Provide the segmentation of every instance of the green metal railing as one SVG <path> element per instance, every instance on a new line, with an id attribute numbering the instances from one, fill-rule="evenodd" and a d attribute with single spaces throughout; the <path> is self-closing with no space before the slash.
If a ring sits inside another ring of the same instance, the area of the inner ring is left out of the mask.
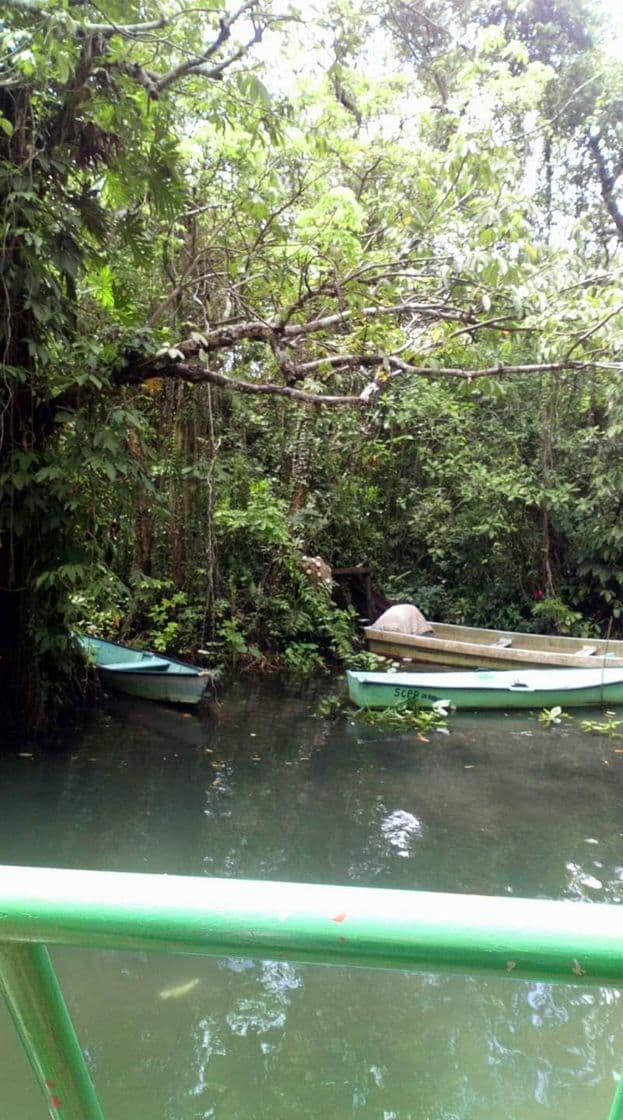
<path id="1" fill-rule="evenodd" d="M 14 867 L 0 867 L 0 985 L 53 1120 L 104 1120 L 50 960 L 46 945 L 249 957 L 408 970 L 450 971 L 573 984 L 615 986 L 623 981 L 623 906 L 300 884 Z M 615 1094 L 608 1120 L 623 1120 L 623 1077 Z"/>

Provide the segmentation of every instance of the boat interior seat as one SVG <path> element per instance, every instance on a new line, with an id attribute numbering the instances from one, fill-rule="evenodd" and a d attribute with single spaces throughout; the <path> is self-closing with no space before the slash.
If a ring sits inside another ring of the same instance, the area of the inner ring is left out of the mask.
<path id="1" fill-rule="evenodd" d="M 578 656 L 586 656 L 586 657 L 594 655 L 597 651 L 597 647 L 588 645 L 587 645 L 578 650 Z"/>
<path id="2" fill-rule="evenodd" d="M 145 657 L 139 661 L 119 662 L 113 662 L 106 664 L 102 664 L 100 668 L 117 671 L 128 672 L 164 672 L 170 663 L 165 659 Z"/>
<path id="3" fill-rule="evenodd" d="M 501 637 L 496 641 L 490 644 L 492 647 L 499 648 L 507 648 L 512 646 L 512 639 L 504 637 Z"/>

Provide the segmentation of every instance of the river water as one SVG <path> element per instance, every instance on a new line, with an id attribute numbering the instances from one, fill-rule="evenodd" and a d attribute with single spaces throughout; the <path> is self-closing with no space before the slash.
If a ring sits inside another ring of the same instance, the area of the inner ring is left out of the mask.
<path id="1" fill-rule="evenodd" d="M 373 730 L 355 723 L 313 718 L 319 691 L 268 681 L 236 683 L 203 718 L 139 702 L 115 701 L 78 734 L 46 749 L 18 747 L 0 755 L 0 863 L 301 881 L 596 901 L 623 902 L 623 742 L 581 733 L 575 720 L 547 730 L 530 714 L 454 717 L 449 735 L 418 741 L 414 734 Z M 108 1120 L 318 1120 L 533 1120 L 540 1117 L 593 1120 L 606 1115 L 623 1062 L 623 1001 L 617 991 L 494 980 L 268 962 L 54 949 L 53 958 Z M 40 1120 L 46 1113 L 4 1006 L 0 1006 L 0 1120 Z"/>

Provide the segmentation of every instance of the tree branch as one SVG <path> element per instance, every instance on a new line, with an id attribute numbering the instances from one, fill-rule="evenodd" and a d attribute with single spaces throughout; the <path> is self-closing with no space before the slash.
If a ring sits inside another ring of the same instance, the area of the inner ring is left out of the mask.
<path id="1" fill-rule="evenodd" d="M 586 341 L 596 333 L 610 320 L 620 314 L 623 310 L 623 305 L 619 305 L 613 310 L 591 327 L 578 336 L 566 354 L 567 360 L 576 348 Z"/>
<path id="2" fill-rule="evenodd" d="M 245 14 L 258 6 L 259 0 L 245 0 L 230 16 L 225 15 L 221 17 L 219 30 L 218 34 L 211 44 L 200 54 L 188 59 L 158 78 L 156 83 L 160 91 L 164 90 L 181 78 L 191 73 L 200 73 L 208 77 L 215 77 L 247 51 L 248 46 L 242 47 L 228 59 L 217 66 L 206 71 L 205 65 L 218 51 L 230 37 L 233 24 Z M 257 28 L 250 45 L 257 40 L 262 31 Z"/>
<path id="3" fill-rule="evenodd" d="M 619 240 L 623 241 L 623 215 L 614 195 L 616 179 L 610 172 L 607 166 L 606 160 L 600 146 L 600 134 L 591 130 L 588 135 L 588 145 L 596 163 L 602 197 L 608 211 L 615 225 Z"/>
<path id="4" fill-rule="evenodd" d="M 107 38 L 115 34 L 128 38 L 134 38 L 146 32 L 163 29 L 169 22 L 166 17 L 161 17 L 160 19 L 149 22 L 133 24 L 87 24 L 79 30 L 85 34 L 100 34 Z"/>
<path id="5" fill-rule="evenodd" d="M 287 324 L 283 332 L 286 337 L 295 337 L 321 331 L 347 322 L 355 316 L 367 318 L 390 314 L 398 315 L 407 313 L 437 320 L 457 321 L 476 325 L 479 321 L 471 312 L 454 308 L 438 303 L 416 303 L 410 300 L 406 300 L 400 303 L 386 306 L 373 305 L 356 309 L 347 309 L 321 318 L 313 319 L 301 324 Z"/>
<path id="6" fill-rule="evenodd" d="M 116 374 L 113 381 L 118 385 L 139 384 L 154 378 L 167 378 L 184 380 L 196 384 L 207 383 L 245 394 L 279 396 L 286 397 L 300 403 L 329 406 L 357 405 L 361 406 L 364 402 L 360 396 L 319 394 L 307 392 L 289 386 L 270 383 L 254 383 L 230 377 L 200 365 L 192 365 L 164 357 L 143 360 L 139 360 L 134 364 L 130 364 Z"/>
<path id="7" fill-rule="evenodd" d="M 333 367 L 334 372 L 344 373 L 350 371 L 374 368 L 382 369 L 386 376 L 380 376 L 377 383 L 379 388 L 399 375 L 410 374 L 429 379 L 445 377 L 470 381 L 484 377 L 498 377 L 527 374 L 541 374 L 571 370 L 602 368 L 602 363 L 596 362 L 563 359 L 557 362 L 509 365 L 500 364 L 482 368 L 472 367 L 468 368 L 435 366 L 419 366 L 390 354 L 374 353 L 376 354 L 346 354 L 332 355 L 295 365 L 299 380 L 327 366 Z M 620 368 L 623 372 L 623 362 L 607 368 Z"/>
<path id="8" fill-rule="evenodd" d="M 153 100 L 157 100 L 160 93 L 188 74 L 196 74 L 212 80 L 218 80 L 226 70 L 247 53 L 253 45 L 261 39 L 264 29 L 261 23 L 256 23 L 253 36 L 221 61 L 210 67 L 206 65 L 218 52 L 231 35 L 231 27 L 246 14 L 258 7 L 260 0 L 245 0 L 233 13 L 221 15 L 218 34 L 204 51 L 180 63 L 165 73 L 160 74 L 138 64 L 117 60 L 113 65 L 146 89 Z M 133 24 L 97 23 L 76 25 L 76 21 L 61 11 L 51 12 L 37 0 L 4 0 L 7 6 L 17 11 L 46 20 L 65 18 L 73 35 L 80 39 L 86 39 L 92 36 L 109 39 L 115 35 L 130 39 L 138 38 L 144 33 L 159 30 L 169 25 L 174 17 L 162 17 L 158 20 Z M 0 83 L 4 86 L 19 84 L 9 75 Z"/>
<path id="9" fill-rule="evenodd" d="M 229 391 L 246 394 L 284 397 L 298 403 L 332 407 L 368 405 L 379 393 L 388 389 L 397 377 L 407 375 L 428 379 L 451 378 L 468 382 L 485 377 L 504 377 L 603 368 L 603 363 L 565 359 L 554 362 L 495 366 L 474 368 L 417 366 L 394 355 L 376 354 L 349 354 L 333 355 L 307 362 L 288 364 L 296 380 L 302 380 L 323 367 L 330 367 L 334 375 L 374 369 L 383 371 L 358 394 L 330 394 L 306 391 L 289 384 L 250 381 L 226 375 L 201 363 L 184 360 L 192 351 L 205 354 L 208 340 L 197 337 L 151 356 L 127 354 L 125 366 L 112 376 L 115 385 L 138 385 L 152 379 L 179 379 L 194 384 L 212 384 Z M 623 363 L 613 363 L 607 367 L 623 373 Z M 243 327 L 257 329 L 258 323 L 240 325 L 233 329 L 239 332 Z M 225 330 L 220 331 L 221 348 L 225 348 Z M 263 341 L 274 344 L 273 336 L 264 334 Z M 215 332 L 212 332 L 211 349 L 216 349 Z"/>
<path id="10" fill-rule="evenodd" d="M 129 24 L 116 24 L 111 21 L 100 24 L 90 23 L 81 25 L 75 33 L 81 36 L 93 34 L 101 34 L 107 37 L 117 34 L 132 37 L 143 32 L 162 29 L 168 24 L 169 20 L 165 16 L 157 20 L 143 23 Z M 46 20 L 61 19 L 64 13 L 61 8 L 52 12 L 36 0 L 3 0 L 6 6 L 20 12 Z M 77 7 L 83 5 L 88 0 L 71 0 L 71 6 Z M 71 23 L 75 28 L 75 21 Z"/>
<path id="11" fill-rule="evenodd" d="M 439 304 L 416 304 L 408 300 L 401 303 L 385 306 L 374 305 L 358 309 L 349 309 L 301 323 L 283 323 L 283 313 L 270 320 L 250 319 L 242 322 L 217 325 L 212 330 L 179 343 L 177 347 L 184 358 L 195 357 L 201 352 L 208 354 L 232 348 L 242 342 L 265 342 L 274 349 L 281 343 L 291 343 L 310 335 L 347 323 L 355 315 L 365 319 L 392 314 L 398 316 L 404 313 L 419 314 L 437 320 L 457 321 L 477 325 L 479 320 L 469 312 Z M 157 319 L 168 302 L 168 298 L 153 313 L 150 324 Z"/>

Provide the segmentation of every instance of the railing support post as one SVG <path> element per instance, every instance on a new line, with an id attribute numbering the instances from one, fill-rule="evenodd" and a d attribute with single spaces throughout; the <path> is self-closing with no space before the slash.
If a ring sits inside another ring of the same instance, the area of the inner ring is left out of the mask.
<path id="1" fill-rule="evenodd" d="M 4 996 L 16 1028 L 47 1103 L 49 1114 L 54 1120 L 104 1120 L 91 1079 L 48 952 L 44 945 L 0 943 L 0 991 Z"/>
<path id="2" fill-rule="evenodd" d="M 608 1120 L 623 1120 L 623 1076 L 621 1074 L 612 1104 L 611 1109 L 608 1116 Z"/>

